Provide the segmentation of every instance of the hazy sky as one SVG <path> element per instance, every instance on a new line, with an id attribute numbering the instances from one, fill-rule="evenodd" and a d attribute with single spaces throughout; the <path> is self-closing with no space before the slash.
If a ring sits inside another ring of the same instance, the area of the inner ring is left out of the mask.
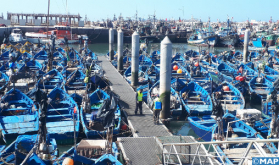
<path id="1" fill-rule="evenodd" d="M 279 20 L 278 8 L 279 6 L 279 0 L 67 0 L 68 7 L 68 12 L 71 14 L 80 14 L 84 19 L 86 14 L 89 20 L 94 21 L 109 18 L 113 18 L 114 13 L 118 17 L 122 13 L 123 18 L 130 17 L 134 17 L 137 9 L 139 17 L 147 18 L 150 15 L 156 14 L 157 18 L 164 19 L 177 19 L 180 17 L 186 19 L 190 19 L 193 14 L 193 18 L 200 18 L 204 21 L 207 21 L 210 15 L 212 21 L 216 22 L 219 19 L 224 22 L 228 16 L 233 17 L 235 21 L 245 21 L 248 19 L 268 21 L 272 15 L 274 21 Z M 39 13 L 47 13 L 48 0 L 5 0 L 5 2 L 0 5 L 0 12 L 3 12 L 5 19 L 7 15 L 6 12 Z M 67 13 L 66 0 L 50 0 L 50 13 L 65 14 Z M 183 8 L 184 10 L 184 16 L 183 13 Z"/>

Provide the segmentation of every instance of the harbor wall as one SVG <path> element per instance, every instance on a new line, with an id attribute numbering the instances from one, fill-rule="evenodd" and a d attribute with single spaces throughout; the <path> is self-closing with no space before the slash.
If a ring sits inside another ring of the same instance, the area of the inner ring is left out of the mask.
<path id="1" fill-rule="evenodd" d="M 74 34 L 87 34 L 91 43 L 108 43 L 109 41 L 109 29 L 107 28 L 84 27 L 71 27 L 73 35 Z M 24 35 L 27 32 L 32 32 L 47 31 L 47 27 L 45 26 L 22 26 L 16 25 L 14 26 L 4 27 L 0 27 L 0 41 L 1 45 L 4 37 L 4 34 L 8 35 L 11 33 L 12 29 L 17 28 L 21 29 Z M 184 37 L 181 41 L 181 38 L 176 38 L 175 34 L 173 37 L 168 36 L 172 42 L 184 42 L 184 43 L 188 40 L 185 38 Z M 124 43 L 131 43 L 131 36 L 125 36 L 125 31 L 124 33 Z M 114 31 L 114 37 L 117 38 L 117 32 L 115 28 Z M 48 30 L 54 30 L 54 26 L 49 26 Z M 160 35 L 160 39 L 164 37 L 166 35 L 162 35 L 161 37 Z M 116 39 L 114 42 L 116 43 Z"/>

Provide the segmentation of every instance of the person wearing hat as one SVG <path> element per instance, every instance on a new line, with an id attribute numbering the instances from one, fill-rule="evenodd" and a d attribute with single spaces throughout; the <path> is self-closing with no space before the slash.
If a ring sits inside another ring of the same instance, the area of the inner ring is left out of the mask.
<path id="1" fill-rule="evenodd" d="M 154 100 L 152 107 L 153 111 L 153 114 L 154 122 L 159 123 L 159 116 L 162 109 L 162 103 L 160 98 L 158 94 L 157 96 Z"/>

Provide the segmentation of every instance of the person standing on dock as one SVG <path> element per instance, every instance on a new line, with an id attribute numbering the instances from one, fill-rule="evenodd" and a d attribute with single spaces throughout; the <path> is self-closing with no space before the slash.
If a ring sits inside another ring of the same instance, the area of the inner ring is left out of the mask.
<path id="1" fill-rule="evenodd" d="M 136 94 L 136 105 L 135 114 L 136 116 L 139 108 L 140 114 L 141 116 L 142 114 L 142 107 L 143 93 L 142 94 L 143 90 L 141 88 Z"/>
<path id="2" fill-rule="evenodd" d="M 154 98 L 154 102 L 152 106 L 153 112 L 153 114 L 154 122 L 156 122 L 158 125 L 159 121 L 159 116 L 162 109 L 162 103 L 160 98 L 158 94 L 155 100 Z"/>

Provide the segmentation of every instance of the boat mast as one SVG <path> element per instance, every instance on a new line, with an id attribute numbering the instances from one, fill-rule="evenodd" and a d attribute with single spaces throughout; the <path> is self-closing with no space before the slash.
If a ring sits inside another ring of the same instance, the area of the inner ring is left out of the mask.
<path id="1" fill-rule="evenodd" d="M 50 0 L 48 0 L 48 9 L 47 22 L 47 37 L 48 39 L 48 35 L 49 21 L 49 12 L 50 4 Z"/>

